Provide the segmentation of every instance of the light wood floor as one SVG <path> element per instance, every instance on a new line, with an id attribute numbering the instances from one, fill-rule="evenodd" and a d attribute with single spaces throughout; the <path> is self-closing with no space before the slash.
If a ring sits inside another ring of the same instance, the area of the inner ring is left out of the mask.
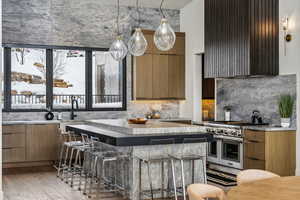
<path id="1" fill-rule="evenodd" d="M 56 177 L 55 171 L 51 170 L 40 170 L 36 172 L 33 170 L 18 172 L 11 171 L 5 175 L 3 175 L 3 182 L 4 200 L 87 200 L 88 198 L 84 196 L 78 191 L 71 188 L 66 184 Z M 105 200 L 120 200 L 120 198 L 105 198 Z"/>

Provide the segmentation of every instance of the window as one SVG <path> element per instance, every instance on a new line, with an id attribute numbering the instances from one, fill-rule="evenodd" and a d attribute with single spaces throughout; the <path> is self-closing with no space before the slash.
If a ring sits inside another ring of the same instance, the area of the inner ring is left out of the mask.
<path id="1" fill-rule="evenodd" d="M 85 75 L 84 77 L 85 71 L 85 51 L 73 50 L 53 50 L 53 108 L 66 108 L 70 107 L 71 102 L 71 98 L 74 97 L 78 100 L 79 108 L 85 108 Z"/>
<path id="2" fill-rule="evenodd" d="M 49 108 L 55 111 L 66 111 L 71 109 L 71 98 L 77 98 L 79 109 L 83 111 L 104 110 L 126 110 L 126 61 L 120 62 L 115 61 L 109 54 L 108 49 L 94 48 L 47 46 L 26 45 L 4 44 L 4 111 L 44 111 Z"/>
<path id="3" fill-rule="evenodd" d="M 13 109 L 26 108 L 34 108 L 41 109 L 46 108 L 46 53 L 45 49 L 23 48 L 12 48 L 11 51 L 11 100 L 11 106 Z"/>
<path id="4" fill-rule="evenodd" d="M 92 100 L 93 104 L 93 107 L 100 108 L 111 107 L 118 108 L 122 107 L 122 81 L 120 77 L 122 73 L 122 65 L 119 64 L 119 62 L 115 61 L 108 52 L 98 51 L 94 51 L 92 57 L 93 55 L 93 60 L 92 64 L 93 70 L 93 96 Z"/>

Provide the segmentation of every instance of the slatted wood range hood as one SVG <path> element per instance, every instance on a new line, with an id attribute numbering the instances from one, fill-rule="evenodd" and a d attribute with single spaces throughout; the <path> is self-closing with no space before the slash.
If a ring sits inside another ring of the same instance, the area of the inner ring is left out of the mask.
<path id="1" fill-rule="evenodd" d="M 279 71 L 279 0 L 274 0 L 205 0 L 205 78 L 216 78 L 221 77 L 230 78 L 244 76 L 270 76 L 278 75 Z"/>

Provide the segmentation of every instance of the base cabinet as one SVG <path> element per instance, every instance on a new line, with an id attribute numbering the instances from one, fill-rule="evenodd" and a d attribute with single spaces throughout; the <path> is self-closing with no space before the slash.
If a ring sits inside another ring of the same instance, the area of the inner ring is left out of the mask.
<path id="1" fill-rule="evenodd" d="M 260 131 L 255 131 L 245 130 L 245 138 L 244 165 L 244 169 L 260 169 L 270 171 L 277 174 L 281 176 L 291 176 L 295 175 L 296 163 L 296 131 L 274 131 L 270 132 Z"/>
<path id="2" fill-rule="evenodd" d="M 3 138 L 2 136 L 3 143 L 2 147 L 3 155 L 3 164 L 4 168 L 23 166 L 39 165 L 39 162 L 47 161 L 51 162 L 57 160 L 59 140 L 58 124 L 43 124 L 39 125 L 3 125 Z"/>

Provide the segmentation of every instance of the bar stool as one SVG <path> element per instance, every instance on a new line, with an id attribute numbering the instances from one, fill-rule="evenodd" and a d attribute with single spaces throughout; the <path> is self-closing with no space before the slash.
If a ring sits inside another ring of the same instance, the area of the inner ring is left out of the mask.
<path id="1" fill-rule="evenodd" d="M 237 178 L 237 184 L 240 185 L 246 183 L 254 182 L 255 181 L 267 179 L 272 178 L 280 177 L 280 176 L 271 172 L 266 171 L 262 170 L 250 169 L 249 170 L 245 170 L 238 173 Z"/>
<path id="2" fill-rule="evenodd" d="M 188 186 L 187 190 L 189 198 L 189 200 L 204 200 L 210 198 L 216 198 L 219 200 L 225 200 L 226 198 L 225 192 L 221 189 L 215 186 L 204 184 L 192 184 Z"/>
<path id="3" fill-rule="evenodd" d="M 201 161 L 202 165 L 202 172 L 204 176 L 204 181 L 205 185 L 207 183 L 206 170 L 206 156 L 204 156 L 198 155 L 194 153 L 190 154 L 191 153 L 185 153 L 184 150 L 185 145 L 188 145 L 192 143 L 203 143 L 204 139 L 202 138 L 184 138 L 183 140 L 182 147 L 182 151 L 181 155 L 171 155 L 169 156 L 173 158 L 172 159 L 180 162 L 181 175 L 181 179 L 182 185 L 180 189 L 182 190 L 181 192 L 183 196 L 183 199 L 186 200 L 186 188 L 185 177 L 184 172 L 188 170 L 184 168 L 184 162 L 191 162 L 192 164 L 192 183 L 196 182 L 195 181 L 195 176 L 194 178 L 195 172 L 195 161 Z M 178 189 L 176 185 L 176 181 L 174 181 L 175 187 L 176 188 L 174 192 L 175 198 L 175 200 L 177 200 L 177 191 Z M 173 173 L 173 180 L 176 180 L 176 173 Z M 172 168 L 175 168 L 174 163 L 173 161 L 172 164 Z"/>
<path id="4" fill-rule="evenodd" d="M 71 179 L 70 184 L 71 187 L 73 187 L 73 179 L 75 174 L 79 172 L 81 172 L 81 158 L 80 155 L 83 155 L 85 151 L 92 148 L 91 143 L 91 142 L 88 135 L 86 134 L 81 133 L 81 141 L 76 141 L 81 145 L 76 145 L 72 146 L 71 151 L 70 158 L 68 162 L 66 162 L 67 167 L 64 170 L 63 168 L 63 172 L 64 176 L 63 177 L 66 183 L 69 183 L 69 179 Z M 75 161 L 73 162 L 74 155 L 76 155 L 75 157 Z M 80 165 L 78 165 L 78 161 L 79 163 Z"/>
<path id="5" fill-rule="evenodd" d="M 137 157 L 137 158 L 139 162 L 139 192 L 140 200 L 141 200 L 146 196 L 150 196 L 152 200 L 154 199 L 154 193 L 156 192 L 160 192 L 161 194 L 161 198 L 164 198 L 164 192 L 168 192 L 169 195 L 171 190 L 170 188 L 169 177 L 168 180 L 168 185 L 167 183 L 168 188 L 166 190 L 164 184 L 165 180 L 164 167 L 165 163 L 168 163 L 170 167 L 170 162 L 174 162 L 169 155 L 171 154 L 173 150 L 172 149 L 175 142 L 176 141 L 172 138 L 170 139 L 152 139 L 149 144 L 150 145 L 163 145 L 170 144 L 170 148 L 168 150 L 164 155 L 156 156 L 152 156 L 150 151 L 149 150 L 148 158 L 141 158 Z M 156 163 L 160 164 L 161 168 L 161 188 L 157 189 L 153 189 L 152 174 L 151 169 L 151 165 Z M 150 194 L 148 194 L 149 192 L 142 189 L 142 164 L 146 164 L 147 168 L 147 173 L 149 184 L 150 189 Z M 174 164 L 171 164 L 171 170 L 173 175 L 172 177 L 176 176 L 174 175 L 175 171 Z M 175 193 L 176 193 L 176 184 L 174 178 L 173 180 L 173 185 Z"/>
<path id="6" fill-rule="evenodd" d="M 63 181 L 64 171 L 68 166 L 67 167 L 68 160 L 73 158 L 69 157 L 69 153 L 70 149 L 72 150 L 74 146 L 79 146 L 83 145 L 82 141 L 77 141 L 77 138 L 73 132 L 68 132 L 62 130 L 62 129 L 58 129 L 60 130 L 60 136 L 62 141 L 60 153 L 58 166 L 57 171 L 57 177 L 61 178 Z"/>
<path id="7" fill-rule="evenodd" d="M 91 197 L 93 187 L 97 184 L 98 193 L 102 189 L 102 191 L 109 192 L 121 193 L 123 196 L 127 196 L 127 192 L 125 182 L 125 177 L 126 173 L 125 168 L 125 162 L 130 160 L 130 153 L 123 152 L 119 152 L 118 150 L 107 144 L 101 143 L 97 140 L 94 140 L 96 146 L 94 151 L 90 152 L 92 157 L 92 165 L 90 181 L 88 196 Z M 121 180 L 121 184 L 118 183 L 118 178 L 122 179 Z M 100 188 L 103 184 L 104 188 Z"/>

